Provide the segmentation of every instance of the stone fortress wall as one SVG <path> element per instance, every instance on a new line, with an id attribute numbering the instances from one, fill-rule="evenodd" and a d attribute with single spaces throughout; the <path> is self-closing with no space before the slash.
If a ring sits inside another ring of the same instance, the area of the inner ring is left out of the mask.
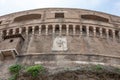
<path id="1" fill-rule="evenodd" d="M 93 11 L 80 9 L 60 8 L 47 8 L 43 9 L 39 9 L 20 12 L 10 14 L 3 16 L 0 17 L 0 36 L 1 34 L 0 41 L 0 55 L 2 60 L 1 63 L 5 61 L 9 60 L 8 56 L 10 55 L 14 58 L 15 58 L 13 62 L 17 62 L 25 64 L 42 64 L 50 68 L 59 67 L 78 66 L 81 64 L 98 64 L 107 65 L 120 66 L 120 17 L 100 12 Z M 10 61 L 9 63 L 10 66 Z"/>

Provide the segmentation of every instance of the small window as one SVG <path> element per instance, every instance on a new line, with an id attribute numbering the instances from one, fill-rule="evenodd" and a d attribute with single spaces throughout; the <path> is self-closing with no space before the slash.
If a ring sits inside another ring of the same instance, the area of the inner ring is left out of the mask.
<path id="1" fill-rule="evenodd" d="M 55 13 L 55 18 L 64 18 L 64 13 Z"/>
<path id="2" fill-rule="evenodd" d="M 13 39 L 11 39 L 10 42 L 11 44 L 13 41 Z"/>

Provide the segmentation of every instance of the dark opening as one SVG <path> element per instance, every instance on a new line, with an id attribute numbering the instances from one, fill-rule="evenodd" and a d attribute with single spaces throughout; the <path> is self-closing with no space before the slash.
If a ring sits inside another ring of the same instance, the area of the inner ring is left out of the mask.
<path id="1" fill-rule="evenodd" d="M 76 25 L 75 30 L 76 30 L 76 34 L 79 35 L 80 33 L 80 26 L 78 25 Z"/>
<path id="2" fill-rule="evenodd" d="M 99 16 L 93 15 L 81 15 L 81 18 L 91 20 L 93 20 L 105 22 L 109 22 L 109 19 Z"/>
<path id="3" fill-rule="evenodd" d="M 66 34 L 66 25 L 64 23 L 62 26 L 62 34 L 66 35 L 64 34 Z"/>
<path id="4" fill-rule="evenodd" d="M 39 19 L 41 18 L 41 14 L 27 14 L 29 15 L 25 15 L 17 17 L 14 19 L 15 22 L 26 21 L 28 20 Z"/>
<path id="5" fill-rule="evenodd" d="M 109 37 L 113 37 L 112 30 L 107 31 L 109 32 Z"/>
<path id="6" fill-rule="evenodd" d="M 28 33 L 32 33 L 32 26 L 31 26 L 29 27 L 28 28 Z"/>
<path id="7" fill-rule="evenodd" d="M 19 28 L 16 28 L 15 33 L 15 34 L 19 34 Z"/>
<path id="8" fill-rule="evenodd" d="M 53 26 L 52 25 L 48 25 L 48 34 L 52 34 Z"/>
<path id="9" fill-rule="evenodd" d="M 56 24 L 55 29 L 56 34 L 59 34 L 59 29 L 60 31 L 59 25 L 57 25 Z"/>
<path id="10" fill-rule="evenodd" d="M 98 27 L 96 27 L 96 35 L 99 36 L 100 36 L 100 28 Z"/>
<path id="11" fill-rule="evenodd" d="M 116 38 L 119 38 L 119 31 L 117 30 L 115 30 L 115 34 Z"/>
<path id="12" fill-rule="evenodd" d="M 11 38 L 10 43 L 13 42 L 13 38 L 12 40 Z"/>
<path id="13" fill-rule="evenodd" d="M 64 18 L 64 13 L 55 13 L 55 18 Z"/>
<path id="14" fill-rule="evenodd" d="M 69 34 L 72 35 L 73 33 L 73 25 L 69 25 Z"/>
<path id="15" fill-rule="evenodd" d="M 104 38 L 106 37 L 107 33 L 106 34 L 106 29 L 104 28 L 102 28 L 102 33 L 104 34 L 102 34 Z"/>
<path id="16" fill-rule="evenodd" d="M 42 25 L 41 28 L 41 34 L 45 35 L 46 31 L 46 25 Z"/>
<path id="17" fill-rule="evenodd" d="M 86 34 L 87 33 L 86 29 L 86 26 L 82 26 L 82 30 L 83 34 Z"/>
<path id="18" fill-rule="evenodd" d="M 3 21 L 0 21 L 0 25 L 2 22 Z"/>
<path id="19" fill-rule="evenodd" d="M 94 31 L 92 26 L 90 26 L 89 29 L 90 36 L 93 36 Z"/>

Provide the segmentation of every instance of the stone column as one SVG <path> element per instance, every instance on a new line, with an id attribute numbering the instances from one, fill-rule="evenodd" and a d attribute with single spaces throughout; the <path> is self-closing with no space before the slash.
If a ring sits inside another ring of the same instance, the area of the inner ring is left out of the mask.
<path id="1" fill-rule="evenodd" d="M 113 40 L 114 42 L 116 38 L 115 37 L 115 30 L 112 30 L 113 34 Z"/>
<path id="2" fill-rule="evenodd" d="M 28 35 L 28 27 L 26 27 L 26 35 Z"/>
<path id="3" fill-rule="evenodd" d="M 54 24 L 52 30 L 53 28 L 53 34 L 55 34 L 55 26 Z"/>
<path id="4" fill-rule="evenodd" d="M 87 36 L 89 36 L 89 26 L 86 26 L 87 32 Z"/>
<path id="5" fill-rule="evenodd" d="M 95 26 L 93 27 L 94 37 L 96 36 L 96 27 Z"/>
<path id="6" fill-rule="evenodd" d="M 60 31 L 59 32 L 60 37 L 62 33 L 62 25 L 59 25 Z"/>
<path id="7" fill-rule="evenodd" d="M 108 30 L 107 28 L 106 31 L 107 39 L 109 39 L 109 35 Z"/>
<path id="8" fill-rule="evenodd" d="M 35 27 L 33 25 L 32 29 L 32 33 L 34 36 L 35 32 Z"/>
<path id="9" fill-rule="evenodd" d="M 69 25 L 66 25 L 66 35 L 69 35 Z"/>
<path id="10" fill-rule="evenodd" d="M 82 37 L 82 25 L 80 25 L 80 34 Z"/>
<path id="11" fill-rule="evenodd" d="M 46 25 L 46 35 L 48 35 L 48 25 Z"/>
<path id="12" fill-rule="evenodd" d="M 41 36 L 41 24 L 39 27 L 39 33 Z"/>
<path id="13" fill-rule="evenodd" d="M 13 31 L 13 35 L 15 35 L 15 31 L 16 33 L 15 29 L 16 30 L 14 27 Z"/>
<path id="14" fill-rule="evenodd" d="M 102 39 L 102 28 L 100 28 L 100 36 Z"/>
<path id="15" fill-rule="evenodd" d="M 9 30 L 7 30 L 7 35 L 6 33 L 7 37 L 9 34 Z"/>
<path id="16" fill-rule="evenodd" d="M 22 28 L 19 28 L 19 34 L 23 33 L 22 32 Z"/>
<path id="17" fill-rule="evenodd" d="M 73 25 L 73 35 L 77 34 L 76 33 L 75 27 L 77 26 Z"/>

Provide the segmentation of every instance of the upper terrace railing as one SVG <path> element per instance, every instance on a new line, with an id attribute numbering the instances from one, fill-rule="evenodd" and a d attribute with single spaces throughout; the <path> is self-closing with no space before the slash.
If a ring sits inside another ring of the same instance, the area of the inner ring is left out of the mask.
<path id="1" fill-rule="evenodd" d="M 49 23 L 45 24 L 37 24 L 24 26 L 18 27 L 16 26 L 11 28 L 1 29 L 1 32 L 2 36 L 5 36 L 19 34 L 26 34 L 24 35 L 32 34 L 47 35 L 51 35 L 55 34 L 61 36 L 67 36 L 71 35 L 76 36 L 88 36 L 99 37 L 103 38 L 112 39 L 113 41 L 118 40 L 119 40 L 120 36 L 120 31 L 117 29 L 111 27 L 105 26 L 107 27 L 103 26 L 94 25 L 84 24 L 66 23 L 67 24 L 55 23 Z"/>

